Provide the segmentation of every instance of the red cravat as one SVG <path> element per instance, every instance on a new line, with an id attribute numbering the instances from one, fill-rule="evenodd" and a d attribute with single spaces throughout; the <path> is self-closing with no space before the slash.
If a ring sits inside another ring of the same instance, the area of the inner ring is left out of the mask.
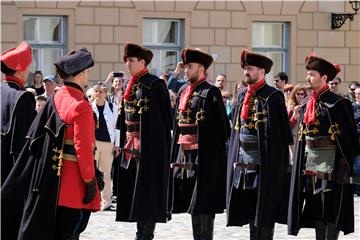
<path id="1" fill-rule="evenodd" d="M 23 89 L 24 87 L 24 83 L 21 79 L 14 76 L 5 75 L 4 80 L 5 81 L 10 82 L 14 82 L 21 86 Z"/>
<path id="2" fill-rule="evenodd" d="M 134 84 L 139 78 L 147 73 L 148 73 L 148 69 L 146 68 L 145 68 L 137 74 L 133 76 L 131 76 L 131 77 L 128 84 L 127 85 L 124 96 L 123 97 L 127 100 L 129 100 L 131 94 L 131 90 Z"/>
<path id="3" fill-rule="evenodd" d="M 315 110 L 316 106 L 316 102 L 320 94 L 324 92 L 329 88 L 328 85 L 326 85 L 321 89 L 320 89 L 319 93 L 317 93 L 314 91 L 313 91 L 311 96 L 310 96 L 308 101 L 307 103 L 306 110 L 305 114 L 304 121 L 307 126 L 309 126 L 310 123 L 315 123 L 316 121 L 316 115 Z"/>
<path id="4" fill-rule="evenodd" d="M 205 76 L 194 83 L 188 85 L 184 91 L 183 92 L 181 96 L 179 106 L 178 108 L 183 112 L 186 110 L 186 105 L 188 101 L 196 86 L 205 80 Z"/>
<path id="5" fill-rule="evenodd" d="M 241 118 L 245 120 L 248 118 L 249 106 L 250 101 L 252 97 L 256 90 L 257 90 L 261 87 L 266 83 L 264 79 L 253 84 L 249 85 L 248 86 L 247 92 L 246 92 L 243 105 L 242 108 L 241 114 Z"/>

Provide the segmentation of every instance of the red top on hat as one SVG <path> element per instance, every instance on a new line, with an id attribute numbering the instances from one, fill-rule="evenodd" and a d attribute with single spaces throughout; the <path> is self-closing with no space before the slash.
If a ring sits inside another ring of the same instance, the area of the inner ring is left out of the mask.
<path id="1" fill-rule="evenodd" d="M 23 71 L 31 64 L 32 60 L 32 53 L 31 48 L 29 44 L 25 42 L 23 42 L 15 48 L 8 50 L 1 54 L 1 61 L 9 68 L 16 71 Z"/>

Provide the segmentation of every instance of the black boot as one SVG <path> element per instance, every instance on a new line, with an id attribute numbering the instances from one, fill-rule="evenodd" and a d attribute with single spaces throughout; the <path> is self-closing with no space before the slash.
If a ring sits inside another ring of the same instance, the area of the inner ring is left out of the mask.
<path id="1" fill-rule="evenodd" d="M 137 225 L 137 231 L 135 240 L 152 240 L 154 237 L 154 232 L 156 224 L 155 222 L 138 222 Z"/>
<path id="2" fill-rule="evenodd" d="M 326 223 L 322 221 L 317 221 L 315 222 L 316 240 L 337 240 L 339 236 L 339 232 L 340 232 L 336 227 L 336 225 L 332 223 Z"/>
<path id="3" fill-rule="evenodd" d="M 201 219 L 199 215 L 195 216 L 191 215 L 192 222 L 193 238 L 195 240 L 201 240 Z"/>
<path id="4" fill-rule="evenodd" d="M 192 214 L 192 218 L 193 236 L 194 240 L 212 240 L 213 238 L 214 219 L 215 215 L 213 214 L 207 214 L 203 215 L 199 215 L 193 216 Z"/>
<path id="5" fill-rule="evenodd" d="M 271 240 L 273 239 L 274 231 L 274 227 L 257 227 L 255 226 L 253 221 L 252 220 L 249 224 L 250 230 L 250 240 Z"/>

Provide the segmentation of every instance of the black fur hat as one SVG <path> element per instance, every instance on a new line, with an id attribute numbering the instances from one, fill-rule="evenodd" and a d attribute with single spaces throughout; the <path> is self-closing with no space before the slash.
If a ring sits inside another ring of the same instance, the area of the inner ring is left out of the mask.
<path id="1" fill-rule="evenodd" d="M 151 50 L 149 49 L 136 44 L 130 43 L 125 44 L 124 55 L 123 59 L 125 63 L 128 57 L 136 57 L 145 61 L 145 65 L 147 66 L 151 61 L 153 57 L 153 54 Z"/>
<path id="2" fill-rule="evenodd" d="M 258 54 L 250 52 L 249 52 L 245 49 L 244 49 L 241 54 L 241 67 L 243 68 L 246 66 L 255 66 L 264 69 L 266 74 L 269 73 L 273 64 L 273 61 L 269 58 L 265 56 Z"/>
<path id="3" fill-rule="evenodd" d="M 306 66 L 305 66 L 307 70 L 314 70 L 318 72 L 321 76 L 326 74 L 328 78 L 327 81 L 332 81 L 335 77 L 341 70 L 339 65 L 337 64 L 333 64 L 326 60 L 317 56 L 315 52 L 312 52 L 306 57 L 305 62 Z"/>
<path id="4" fill-rule="evenodd" d="M 198 49 L 184 48 L 186 49 L 183 49 L 181 54 L 182 60 L 184 64 L 193 63 L 197 63 L 203 65 L 206 70 L 209 66 L 210 66 L 213 61 L 213 60 L 212 56 Z"/>
<path id="5" fill-rule="evenodd" d="M 86 48 L 83 48 L 72 51 L 64 56 L 60 57 L 54 64 L 55 64 L 56 68 L 60 70 L 68 75 L 75 76 L 84 70 L 93 66 L 94 66 L 94 62 L 91 54 Z"/>

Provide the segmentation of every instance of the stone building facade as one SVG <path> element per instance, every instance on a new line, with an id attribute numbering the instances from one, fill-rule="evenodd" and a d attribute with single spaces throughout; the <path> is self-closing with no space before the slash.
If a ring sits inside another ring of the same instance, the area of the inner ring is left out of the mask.
<path id="1" fill-rule="evenodd" d="M 197 47 L 212 54 L 215 60 L 209 71 L 209 78 L 214 79 L 218 73 L 225 73 L 229 81 L 228 88 L 232 92 L 235 83 L 243 78 L 240 66 L 240 53 L 243 48 L 269 53 L 276 58 L 276 70 L 287 72 L 292 83 L 305 83 L 304 58 L 310 51 L 315 50 L 321 56 L 341 65 L 342 69 L 340 76 L 345 83 L 360 79 L 360 14 L 355 15 L 353 22 L 348 21 L 339 29 L 331 30 L 331 12 L 344 13 L 353 13 L 351 6 L 347 1 L 245 1 L 235 0 L 221 1 L 184 1 L 180 0 L 164 1 L 68 1 L 61 0 L 50 1 L 1 1 L 1 51 L 13 47 L 27 38 L 37 41 L 36 65 L 32 69 L 45 68 L 45 74 L 50 74 L 53 57 L 75 48 L 86 47 L 94 54 L 95 66 L 91 71 L 90 78 L 94 81 L 104 80 L 111 70 L 126 70 L 122 57 L 124 45 L 127 41 L 143 44 L 148 42 L 150 47 L 157 51 L 155 71 L 169 71 L 180 58 L 179 49 L 186 47 Z M 50 42 L 46 42 L 48 33 L 44 33 L 43 26 L 53 31 Z M 60 26 L 52 24 L 60 19 L 65 23 Z M 267 79 L 272 85 L 273 71 Z M 346 92 L 347 84 L 342 84 L 342 91 Z M 52 40 L 62 38 L 60 46 L 56 46 L 60 42 Z M 62 50 L 53 50 L 54 46 Z M 168 48 L 163 49 L 164 42 Z M 166 38 L 160 35 L 165 32 Z M 165 67 L 159 70 L 158 66 Z M 45 19 L 51 17 L 50 21 Z"/>

